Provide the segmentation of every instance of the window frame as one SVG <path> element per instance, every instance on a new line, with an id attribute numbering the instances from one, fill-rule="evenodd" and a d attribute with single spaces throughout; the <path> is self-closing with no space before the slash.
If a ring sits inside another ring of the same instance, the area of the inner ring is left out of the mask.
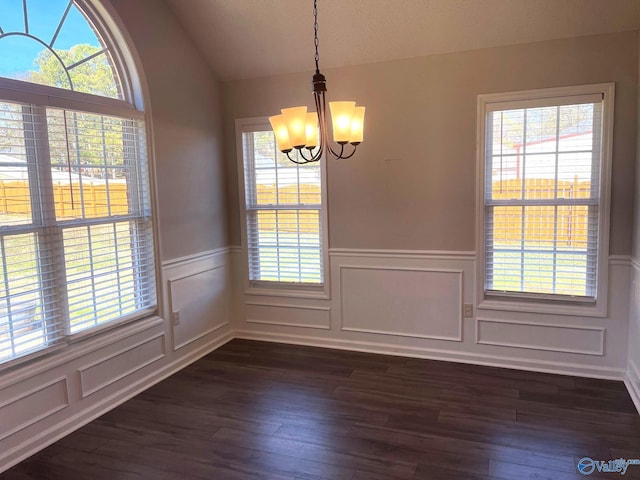
<path id="1" fill-rule="evenodd" d="M 267 282 L 251 281 L 249 275 L 249 259 L 245 178 L 243 134 L 260 131 L 273 131 L 267 117 L 237 118 L 235 122 L 237 167 L 241 232 L 243 290 L 245 295 L 278 296 L 301 298 L 330 299 L 330 273 L 328 247 L 328 233 L 326 163 L 324 156 L 320 161 L 321 189 L 321 199 L 320 218 L 322 249 L 321 253 L 322 261 L 323 283 L 315 285 L 311 284 L 300 284 L 289 282 Z"/>
<path id="2" fill-rule="evenodd" d="M 611 176 L 615 90 L 615 82 L 595 84 L 549 88 L 521 91 L 477 95 L 476 179 L 476 304 L 478 309 L 599 317 L 606 317 L 607 314 Z M 564 98 L 579 95 L 602 95 L 602 126 L 599 205 L 598 210 L 598 238 L 596 268 L 596 291 L 594 299 L 571 298 L 566 295 L 507 292 L 502 293 L 485 291 L 485 198 L 486 130 L 488 108 L 499 103 L 514 103 L 507 108 L 518 108 L 518 104 L 539 100 L 549 100 L 555 98 Z"/>
<path id="3" fill-rule="evenodd" d="M 58 342 L 47 345 L 38 350 L 0 362 L 0 372 L 31 362 L 45 356 L 64 351 L 67 347 L 99 336 L 135 322 L 162 316 L 164 309 L 162 283 L 156 178 L 153 145 L 153 133 L 148 110 L 144 106 L 149 101 L 141 64 L 126 31 L 122 27 L 112 8 L 90 0 L 73 0 L 77 7 L 86 17 L 90 25 L 98 31 L 108 49 L 120 79 L 123 99 L 118 99 L 7 78 L 0 76 L 0 101 L 27 104 L 43 109 L 50 108 L 80 111 L 91 114 L 111 116 L 144 121 L 147 184 L 148 188 L 148 218 L 151 223 L 150 232 L 153 264 L 149 270 L 154 285 L 155 297 L 154 305 L 104 323 L 73 333 L 69 332 L 68 318 L 64 320 L 64 332 Z M 45 163 L 50 162 L 48 143 L 45 148 L 47 157 Z M 41 189 L 37 195 L 43 194 Z"/>

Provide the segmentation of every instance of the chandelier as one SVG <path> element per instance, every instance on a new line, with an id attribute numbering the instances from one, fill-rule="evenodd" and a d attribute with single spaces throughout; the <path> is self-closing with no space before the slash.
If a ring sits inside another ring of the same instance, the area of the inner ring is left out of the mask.
<path id="1" fill-rule="evenodd" d="M 329 144 L 328 137 L 327 118 L 325 97 L 326 87 L 326 80 L 324 75 L 319 72 L 317 0 L 314 0 L 313 13 L 314 17 L 315 73 L 312 78 L 313 92 L 317 112 L 307 112 L 307 107 L 303 106 L 281 109 L 281 114 L 270 117 L 269 120 L 275 134 L 278 149 L 287 156 L 290 161 L 299 164 L 317 162 L 327 152 L 339 159 L 346 159 L 353 156 L 357 147 L 363 140 L 363 130 L 365 107 L 356 105 L 354 101 L 345 101 L 329 102 L 333 131 L 333 141 L 339 145 L 335 149 Z M 290 156 L 294 148 L 299 155 Z M 345 151 L 346 144 L 353 146 Z"/>

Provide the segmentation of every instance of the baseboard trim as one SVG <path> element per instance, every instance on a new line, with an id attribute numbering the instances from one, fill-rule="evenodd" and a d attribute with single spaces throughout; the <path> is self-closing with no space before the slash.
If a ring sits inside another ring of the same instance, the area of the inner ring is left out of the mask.
<path id="1" fill-rule="evenodd" d="M 527 371 L 623 381 L 625 377 L 625 370 L 609 367 L 586 366 L 579 364 L 554 362 L 538 360 L 525 360 L 512 357 L 494 356 L 450 350 L 415 348 L 389 344 L 314 337 L 297 335 L 281 334 L 244 330 L 236 330 L 235 338 L 335 349 L 416 358 L 471 364 Z"/>
<path id="2" fill-rule="evenodd" d="M 639 414 L 640 414 L 640 369 L 635 365 L 633 361 L 629 361 L 628 367 L 625 375 L 624 382 L 627 389 L 632 399 Z"/>
<path id="3" fill-rule="evenodd" d="M 122 390 L 107 397 L 58 424 L 53 426 L 28 440 L 5 452 L 0 457 L 0 473 L 8 469 L 55 442 L 137 395 L 234 339 L 233 332 L 228 332 L 215 338 L 184 356 L 168 364 L 136 382 L 129 385 Z"/>

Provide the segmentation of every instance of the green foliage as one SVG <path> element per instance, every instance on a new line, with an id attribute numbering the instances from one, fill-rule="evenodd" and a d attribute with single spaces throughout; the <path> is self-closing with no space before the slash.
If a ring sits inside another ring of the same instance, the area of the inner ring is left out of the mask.
<path id="1" fill-rule="evenodd" d="M 314 163 L 298 165 L 290 160 L 286 155 L 277 150 L 275 137 L 272 130 L 262 131 L 253 132 L 255 156 L 259 161 L 258 167 L 272 167 L 276 166 L 279 168 L 314 168 Z M 289 155 L 300 160 L 300 154 L 295 150 Z M 276 165 L 272 164 L 274 159 Z"/>
<path id="2" fill-rule="evenodd" d="M 24 157 L 25 153 L 25 146 L 24 131 L 20 128 L 16 128 L 16 125 L 21 125 L 23 112 L 20 106 L 4 103 L 0 103 L 0 154 L 6 154 L 11 156 Z"/>
<path id="3" fill-rule="evenodd" d="M 72 172 L 100 178 L 119 176 L 118 172 L 101 168 L 86 168 L 101 165 L 119 166 L 124 164 L 123 120 L 88 113 L 72 112 L 49 108 L 47 112 L 47 119 L 51 161 L 54 167 L 65 171 L 70 163 Z M 113 98 L 119 98 L 118 85 L 106 53 L 101 53 L 95 57 L 76 66 L 72 66 L 98 52 L 102 49 L 86 44 L 78 44 L 67 50 L 56 50 L 57 57 L 50 51 L 45 49 L 40 53 L 35 61 L 36 68 L 27 74 L 27 80 L 35 83 Z M 13 153 L 20 153 L 24 151 L 24 135 L 22 130 L 0 121 L 0 152 Z M 20 107 L 16 106 L 18 115 L 21 115 Z"/>
<path id="4" fill-rule="evenodd" d="M 106 53 L 102 53 L 94 58 L 72 68 L 69 68 L 78 62 L 87 58 L 101 50 L 100 48 L 91 46 L 87 44 L 78 44 L 67 50 L 55 50 L 57 54 L 68 69 L 69 76 L 68 77 L 65 68 L 51 51 L 45 49 L 40 53 L 35 61 L 37 70 L 28 73 L 28 80 L 32 82 L 87 93 L 115 98 L 119 98 L 116 80 Z"/>
<path id="5" fill-rule="evenodd" d="M 49 145 L 52 166 L 64 170 L 69 162 L 72 172 L 98 178 L 114 178 L 121 174 L 124 170 L 116 169 L 90 168 L 96 166 L 125 167 L 124 133 L 127 127 L 128 120 L 88 113 L 72 112 L 54 109 L 48 109 L 47 117 Z"/>

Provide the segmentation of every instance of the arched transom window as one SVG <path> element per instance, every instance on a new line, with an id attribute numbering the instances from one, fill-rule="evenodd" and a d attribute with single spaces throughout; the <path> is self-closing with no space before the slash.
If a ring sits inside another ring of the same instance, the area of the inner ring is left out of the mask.
<path id="1" fill-rule="evenodd" d="M 126 45 L 108 43 L 123 36 L 104 27 L 115 22 L 99 16 L 98 0 L 0 0 L 0 364 L 57 348 L 80 336 L 151 314 L 156 310 L 154 254 L 144 112 L 134 107 L 131 78 L 138 78 L 132 66 L 115 54 L 126 51 Z"/>
<path id="2" fill-rule="evenodd" d="M 0 0 L 0 76 L 81 92 L 116 98 L 122 98 L 119 75 L 111 56 L 109 49 L 90 20 L 72 0 Z"/>

